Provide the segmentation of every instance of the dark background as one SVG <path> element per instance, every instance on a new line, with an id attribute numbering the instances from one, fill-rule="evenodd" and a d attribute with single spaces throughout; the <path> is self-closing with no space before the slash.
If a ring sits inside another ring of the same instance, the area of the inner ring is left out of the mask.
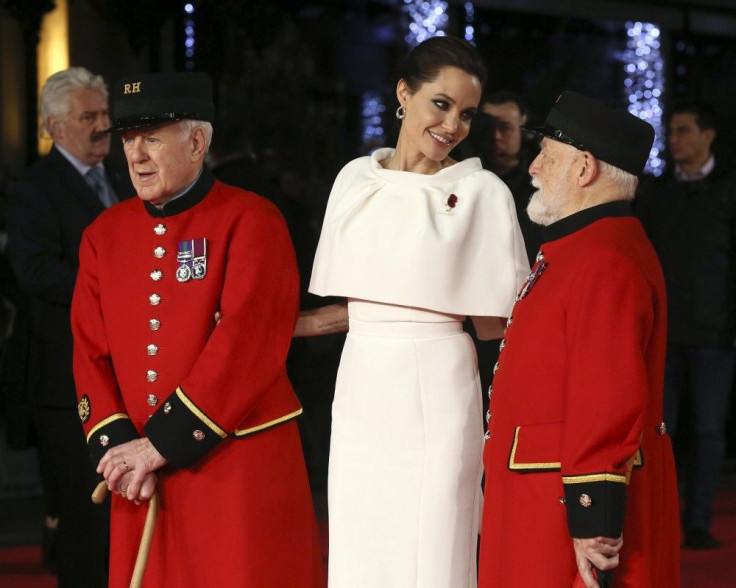
<path id="1" fill-rule="evenodd" d="M 186 57 L 184 0 L 68 0 L 71 65 L 81 65 L 104 76 L 110 85 L 122 75 L 143 71 L 206 70 L 215 78 L 218 117 L 215 148 L 219 155 L 238 149 L 271 150 L 302 173 L 317 174 L 329 180 L 343 163 L 376 145 L 363 142 L 361 120 L 362 93 L 370 91 L 383 97 L 385 126 L 389 131 L 396 103 L 394 95 L 396 65 L 405 52 L 408 21 L 403 0 L 244 0 L 238 1 L 194 0 L 195 56 Z M 735 0 L 671 1 L 605 1 L 487 0 L 474 3 L 475 42 L 490 67 L 488 89 L 514 89 L 526 98 L 536 118 L 542 118 L 563 89 L 572 89 L 614 101 L 624 101 L 622 57 L 626 41 L 625 21 L 639 19 L 657 23 L 662 28 L 662 52 L 665 62 L 665 108 L 680 99 L 703 99 L 713 104 L 722 117 L 720 142 L 731 149 L 736 138 L 736 27 Z M 15 175 L 36 156 L 35 83 L 32 60 L 40 19 L 55 3 L 50 0 L 0 0 L 0 19 L 22 32 L 22 42 L 0 39 L 0 58 L 21 64 L 26 80 L 0 72 L 0 96 L 13 92 L 23 95 L 24 156 L 0 141 L 2 166 Z M 462 35 L 466 22 L 464 2 L 449 0 L 447 33 Z"/>

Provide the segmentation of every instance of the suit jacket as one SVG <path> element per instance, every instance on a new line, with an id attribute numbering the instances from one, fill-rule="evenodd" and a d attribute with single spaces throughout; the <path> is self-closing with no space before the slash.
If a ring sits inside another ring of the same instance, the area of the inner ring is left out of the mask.
<path id="1" fill-rule="evenodd" d="M 666 283 L 668 302 L 668 339 L 670 343 L 706 347 L 732 348 L 736 337 L 736 176 L 731 167 L 717 159 L 715 167 L 710 174 L 700 180 L 679 182 L 671 172 L 643 184 L 634 202 L 635 209 L 661 261 Z"/>
<path id="2" fill-rule="evenodd" d="M 54 146 L 48 155 L 40 159 L 10 188 L 7 215 L 8 241 L 8 255 L 14 272 L 23 291 L 28 295 L 33 327 L 31 350 L 31 371 L 39 374 L 38 382 L 29 387 L 29 395 L 35 405 L 74 408 L 76 401 L 72 372 L 72 338 L 70 324 L 70 307 L 78 266 L 78 253 L 82 232 L 104 209 L 97 195 L 77 170 Z M 107 173 L 120 200 L 134 195 L 134 190 L 127 174 L 108 168 Z"/>

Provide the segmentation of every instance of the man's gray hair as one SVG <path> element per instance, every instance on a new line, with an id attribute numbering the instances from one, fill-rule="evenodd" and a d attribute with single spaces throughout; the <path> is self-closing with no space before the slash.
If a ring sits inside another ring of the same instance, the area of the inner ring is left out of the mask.
<path id="1" fill-rule="evenodd" d="M 600 174 L 620 187 L 622 195 L 622 200 L 629 201 L 633 199 L 639 182 L 637 176 L 623 170 L 603 161 L 598 160 Z"/>
<path id="2" fill-rule="evenodd" d="M 185 135 L 188 136 L 197 128 L 202 128 L 205 135 L 205 153 L 209 152 L 209 150 L 213 133 L 213 127 L 210 122 L 197 120 L 186 119 L 179 121 L 180 128 Z"/>
<path id="3" fill-rule="evenodd" d="M 107 102 L 108 95 L 107 85 L 102 77 L 94 74 L 82 67 L 72 67 L 49 76 L 42 89 L 40 102 L 42 122 L 47 131 L 51 132 L 48 126 L 49 117 L 64 119 L 71 111 L 69 96 L 71 91 L 82 89 L 89 89 L 99 92 Z"/>

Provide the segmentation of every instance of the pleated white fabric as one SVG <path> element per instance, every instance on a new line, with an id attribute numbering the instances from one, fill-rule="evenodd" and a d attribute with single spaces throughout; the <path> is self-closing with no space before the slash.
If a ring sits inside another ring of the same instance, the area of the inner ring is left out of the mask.
<path id="1" fill-rule="evenodd" d="M 342 296 L 471 316 L 508 316 L 519 288 L 529 271 L 524 241 L 518 225 L 513 197 L 504 183 L 496 176 L 482 167 L 478 158 L 467 159 L 431 175 L 384 169 L 380 162 L 395 151 L 387 148 L 349 162 L 336 177 L 328 202 L 308 291 L 323 296 Z"/>
<path id="2" fill-rule="evenodd" d="M 349 304 L 350 326 L 339 369 L 334 403 L 329 472 L 329 588 L 471 588 L 476 586 L 476 546 L 481 505 L 481 489 L 483 433 L 477 359 L 472 340 L 462 330 L 461 317 L 417 309 L 350 299 Z"/>

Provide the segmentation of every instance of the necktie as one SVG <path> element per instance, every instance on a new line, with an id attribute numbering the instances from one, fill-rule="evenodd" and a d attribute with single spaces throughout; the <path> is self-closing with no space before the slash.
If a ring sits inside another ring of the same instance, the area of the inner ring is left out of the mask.
<path id="1" fill-rule="evenodd" d="M 104 177 L 104 171 L 101 165 L 90 167 L 86 175 L 89 179 L 90 184 L 97 194 L 100 200 L 106 208 L 117 202 L 117 200 L 108 185 Z"/>

